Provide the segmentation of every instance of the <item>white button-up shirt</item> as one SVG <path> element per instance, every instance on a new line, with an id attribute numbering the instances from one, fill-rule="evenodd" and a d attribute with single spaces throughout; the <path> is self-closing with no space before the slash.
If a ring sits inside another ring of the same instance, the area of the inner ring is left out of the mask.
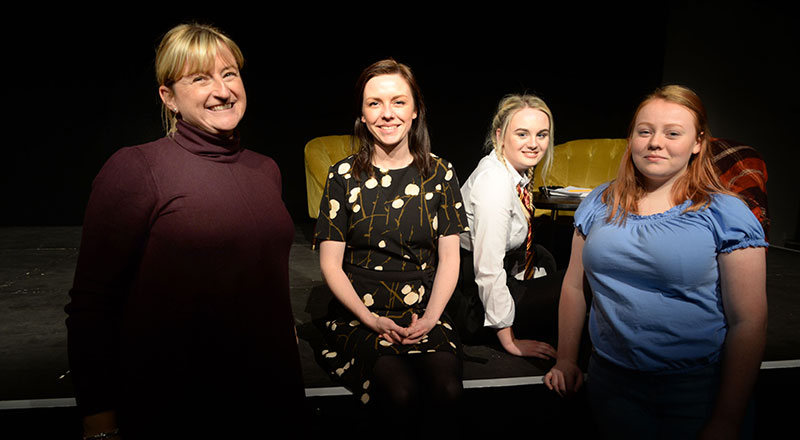
<path id="1" fill-rule="evenodd" d="M 470 230 L 460 235 L 461 248 L 472 251 L 476 281 L 479 291 L 479 295 L 485 309 L 485 326 L 496 328 L 504 328 L 513 325 L 515 313 L 514 302 L 506 283 L 507 273 L 520 279 L 524 278 L 525 245 L 529 224 L 516 189 L 518 184 L 527 185 L 530 180 L 496 157 L 496 153 L 492 151 L 480 161 L 476 168 L 461 188 L 462 196 Z"/>

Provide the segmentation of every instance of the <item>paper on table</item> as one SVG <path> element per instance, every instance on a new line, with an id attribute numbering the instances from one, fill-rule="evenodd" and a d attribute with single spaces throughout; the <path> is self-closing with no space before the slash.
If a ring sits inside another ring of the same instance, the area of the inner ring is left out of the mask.
<path id="1" fill-rule="evenodd" d="M 584 197 L 590 193 L 592 189 L 572 186 L 568 186 L 566 187 L 557 189 L 553 189 L 549 191 L 550 196 L 559 196 Z"/>

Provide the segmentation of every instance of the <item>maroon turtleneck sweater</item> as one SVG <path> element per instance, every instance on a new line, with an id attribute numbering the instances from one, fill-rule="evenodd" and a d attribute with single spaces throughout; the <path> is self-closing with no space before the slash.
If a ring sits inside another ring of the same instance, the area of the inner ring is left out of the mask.
<path id="1" fill-rule="evenodd" d="M 66 307 L 71 371 L 75 383 L 78 404 L 84 415 L 114 409 L 122 420 L 134 427 L 174 418 L 182 410 L 194 420 L 211 414 L 233 414 L 232 408 L 257 395 L 259 410 L 279 403 L 290 414 L 302 404 L 303 386 L 289 297 L 288 258 L 295 227 L 281 199 L 281 178 L 276 164 L 269 158 L 239 147 L 238 138 L 224 141 L 180 121 L 177 134 L 147 144 L 121 149 L 109 159 L 95 179 L 85 217 L 81 247 L 70 302 Z"/>

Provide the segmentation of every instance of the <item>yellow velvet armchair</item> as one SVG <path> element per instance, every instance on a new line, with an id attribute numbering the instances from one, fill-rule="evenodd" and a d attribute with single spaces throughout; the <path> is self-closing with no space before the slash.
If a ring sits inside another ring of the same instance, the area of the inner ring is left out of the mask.
<path id="1" fill-rule="evenodd" d="M 553 163 L 546 184 L 550 186 L 572 186 L 588 188 L 594 188 L 615 178 L 617 173 L 619 164 L 627 146 L 627 139 L 579 139 L 554 146 Z M 534 176 L 534 184 L 536 188 L 544 185 L 541 174 L 541 167 L 537 167 Z M 537 209 L 534 216 L 549 215 L 552 211 Z M 567 211 L 559 211 L 559 215 L 573 215 Z"/>
<path id="2" fill-rule="evenodd" d="M 308 212 L 310 217 L 317 218 L 321 199 L 330 166 L 342 159 L 354 153 L 351 135 L 333 135 L 314 138 L 305 145 L 304 155 L 307 191 Z"/>

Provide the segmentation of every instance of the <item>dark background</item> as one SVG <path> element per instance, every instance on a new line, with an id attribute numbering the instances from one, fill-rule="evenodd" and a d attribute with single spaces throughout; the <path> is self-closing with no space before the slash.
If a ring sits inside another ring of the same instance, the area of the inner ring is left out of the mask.
<path id="1" fill-rule="evenodd" d="M 644 95 L 663 83 L 682 83 L 696 90 L 707 105 L 714 135 L 738 140 L 759 149 L 767 161 L 772 244 L 789 246 L 799 237 L 798 212 L 800 203 L 792 177 L 797 173 L 798 147 L 794 134 L 798 117 L 797 81 L 794 65 L 798 52 L 797 18 L 776 6 L 761 6 L 751 2 L 703 3 L 689 6 L 676 3 L 650 6 L 612 7 L 513 5 L 483 3 L 471 9 L 459 3 L 424 6 L 406 4 L 328 7 L 324 11 L 313 5 L 245 8 L 233 4 L 189 5 L 177 12 L 141 5 L 127 5 L 117 11 L 65 9 L 18 15 L 6 34 L 4 69 L 6 146 L 0 176 L 3 211 L 1 226 L 80 225 L 92 180 L 106 159 L 119 148 L 161 138 L 160 105 L 153 70 L 154 50 L 162 34 L 175 24 L 193 20 L 214 24 L 226 31 L 242 48 L 247 63 L 243 72 L 248 98 L 248 110 L 240 126 L 244 146 L 275 158 L 282 171 L 285 203 L 296 222 L 308 221 L 302 147 L 315 136 L 351 133 L 353 119 L 353 86 L 360 71 L 372 62 L 390 56 L 413 67 L 428 107 L 434 152 L 452 161 L 463 182 L 480 159 L 486 130 L 497 101 L 506 93 L 529 91 L 542 96 L 554 112 L 556 144 L 580 138 L 624 137 L 633 110 Z"/>

